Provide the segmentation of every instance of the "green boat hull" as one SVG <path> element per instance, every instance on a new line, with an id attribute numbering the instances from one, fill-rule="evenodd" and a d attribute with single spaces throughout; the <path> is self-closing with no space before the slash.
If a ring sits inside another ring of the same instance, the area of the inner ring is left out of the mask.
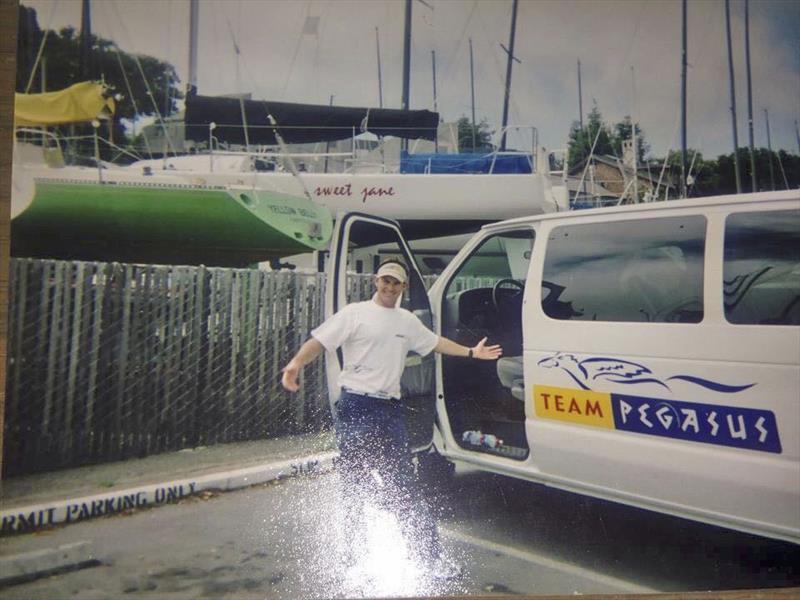
<path id="1" fill-rule="evenodd" d="M 186 185 L 111 182 L 103 183 L 36 179 L 34 201 L 11 222 L 11 251 L 13 256 L 75 260 L 108 261 L 160 264 L 203 264 L 211 266 L 244 266 L 282 256 L 327 249 L 332 227 L 332 219 L 327 209 L 302 198 L 246 188 L 209 187 Z"/>

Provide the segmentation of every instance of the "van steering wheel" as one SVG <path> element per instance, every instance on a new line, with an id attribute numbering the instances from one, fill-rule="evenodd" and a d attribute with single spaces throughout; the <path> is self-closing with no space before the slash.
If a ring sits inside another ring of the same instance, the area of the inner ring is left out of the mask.
<path id="1" fill-rule="evenodd" d="M 518 280 L 510 278 L 505 278 L 496 282 L 492 289 L 492 302 L 495 310 L 498 314 L 502 313 L 500 304 L 503 302 L 507 303 L 512 300 L 515 299 L 524 292 L 524 283 Z M 517 288 L 515 292 L 501 299 L 500 289 L 504 286 L 509 286 L 512 288 Z"/>

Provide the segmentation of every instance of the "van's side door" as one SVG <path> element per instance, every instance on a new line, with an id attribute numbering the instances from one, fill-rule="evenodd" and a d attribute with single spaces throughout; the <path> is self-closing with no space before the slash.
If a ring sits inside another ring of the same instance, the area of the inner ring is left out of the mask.
<path id="1" fill-rule="evenodd" d="M 349 303 L 369 300 L 375 291 L 374 275 L 380 263 L 389 259 L 398 259 L 408 266 L 409 286 L 401 301 L 401 306 L 417 315 L 426 327 L 433 329 L 433 319 L 425 284 L 412 253 L 404 239 L 397 223 L 387 219 L 359 213 L 348 213 L 338 216 L 331 243 L 330 256 L 326 270 L 327 278 L 325 313 L 326 319 Z M 435 406 L 434 352 L 424 357 L 409 353 L 401 382 L 403 411 L 406 416 L 413 447 L 419 450 L 430 447 L 432 441 Z M 329 397 L 332 410 L 340 392 L 337 380 L 343 364 L 342 354 L 340 349 L 337 353 L 326 353 L 326 368 Z"/>

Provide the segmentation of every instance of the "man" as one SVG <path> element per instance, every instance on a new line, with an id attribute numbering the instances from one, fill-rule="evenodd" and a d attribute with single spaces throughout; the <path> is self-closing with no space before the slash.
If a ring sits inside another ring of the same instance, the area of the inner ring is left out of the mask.
<path id="1" fill-rule="evenodd" d="M 299 390 L 298 377 L 301 369 L 326 350 L 332 352 L 341 346 L 343 354 L 343 367 L 338 382 L 342 392 L 335 405 L 335 430 L 340 453 L 340 471 L 346 494 L 347 522 L 363 531 L 361 507 L 364 498 L 380 498 L 396 515 L 415 558 L 432 564 L 431 572 L 436 576 L 451 577 L 458 574 L 442 560 L 437 528 L 430 507 L 416 484 L 408 433 L 401 412 L 401 380 L 407 353 L 412 350 L 423 357 L 432 351 L 469 359 L 494 360 L 500 357 L 502 350 L 499 345 L 486 346 L 486 337 L 471 349 L 433 333 L 411 312 L 398 306 L 400 298 L 408 286 L 408 274 L 405 266 L 397 261 L 387 261 L 380 266 L 375 277 L 376 292 L 371 300 L 349 304 L 311 332 L 311 337 L 283 369 L 282 385 L 291 392 Z"/>

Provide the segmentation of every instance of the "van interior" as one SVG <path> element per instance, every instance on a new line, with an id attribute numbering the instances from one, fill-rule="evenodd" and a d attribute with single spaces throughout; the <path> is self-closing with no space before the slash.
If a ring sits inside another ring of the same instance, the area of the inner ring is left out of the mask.
<path id="1" fill-rule="evenodd" d="M 446 356 L 442 357 L 444 396 L 450 427 L 461 448 L 523 460 L 529 451 L 524 428 L 525 418 L 524 385 L 522 363 L 522 300 L 534 236 L 533 230 L 529 228 L 495 234 L 488 238 L 464 261 L 459 269 L 447 282 L 442 309 L 442 335 L 471 348 L 485 337 L 488 345 L 501 344 L 504 355 L 497 361 L 480 361 Z"/>

